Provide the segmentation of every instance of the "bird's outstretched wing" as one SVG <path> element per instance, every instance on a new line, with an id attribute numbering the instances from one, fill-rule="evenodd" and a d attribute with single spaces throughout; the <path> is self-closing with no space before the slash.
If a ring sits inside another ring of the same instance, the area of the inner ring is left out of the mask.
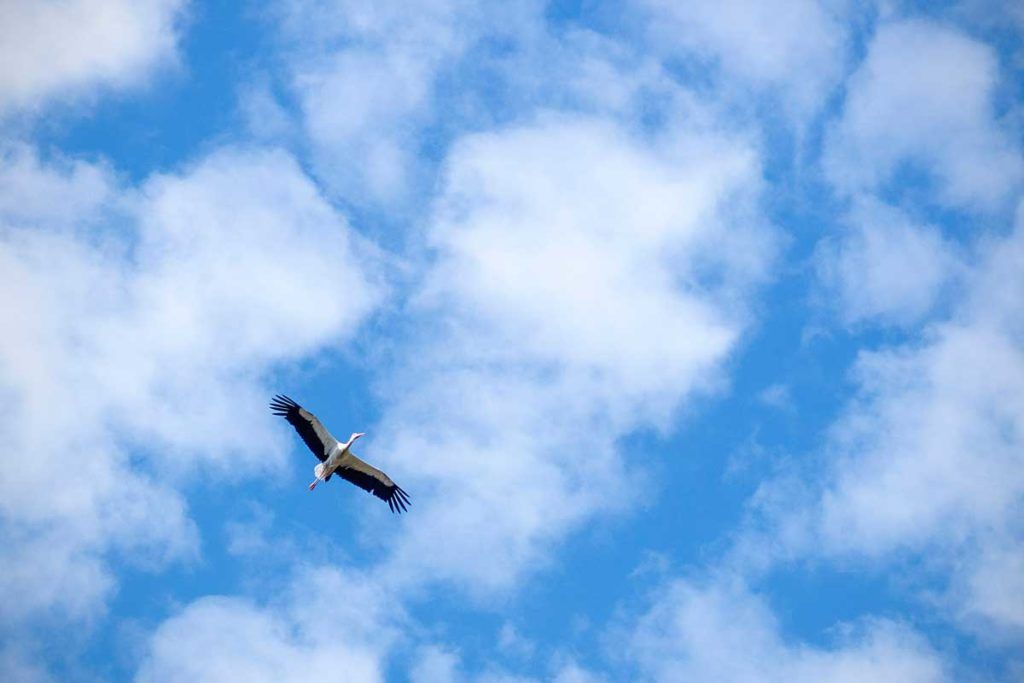
<path id="1" fill-rule="evenodd" d="M 307 446 L 320 461 L 324 461 L 338 442 L 322 424 L 315 415 L 303 408 L 289 397 L 277 394 L 270 402 L 270 407 L 273 413 L 283 417 L 293 426 Z"/>
<path id="2" fill-rule="evenodd" d="M 373 467 L 351 453 L 346 453 L 334 473 L 335 474 L 369 492 L 388 503 L 391 511 L 399 514 L 407 510 L 407 506 L 411 504 L 405 491 L 391 480 L 385 473 Z"/>

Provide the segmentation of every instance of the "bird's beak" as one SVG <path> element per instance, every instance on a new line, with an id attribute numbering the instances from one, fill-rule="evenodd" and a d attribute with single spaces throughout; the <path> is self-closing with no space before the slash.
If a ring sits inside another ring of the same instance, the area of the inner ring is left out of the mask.
<path id="1" fill-rule="evenodd" d="M 361 437 L 365 436 L 365 433 L 357 433 L 353 435 L 353 440 Z"/>

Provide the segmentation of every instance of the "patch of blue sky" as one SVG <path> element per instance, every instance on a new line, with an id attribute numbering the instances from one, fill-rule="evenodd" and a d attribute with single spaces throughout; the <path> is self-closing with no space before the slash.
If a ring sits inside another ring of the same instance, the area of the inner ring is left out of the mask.
<path id="1" fill-rule="evenodd" d="M 131 181 L 140 181 L 155 173 L 173 172 L 215 146 L 246 138 L 238 107 L 239 87 L 267 69 L 268 42 L 272 37 L 266 30 L 266 20 L 245 3 L 211 2 L 189 6 L 181 26 L 180 64 L 165 66 L 141 89 L 99 97 L 62 113 L 59 109 L 38 125 L 37 141 L 42 149 L 51 148 L 71 156 L 104 160 Z"/>

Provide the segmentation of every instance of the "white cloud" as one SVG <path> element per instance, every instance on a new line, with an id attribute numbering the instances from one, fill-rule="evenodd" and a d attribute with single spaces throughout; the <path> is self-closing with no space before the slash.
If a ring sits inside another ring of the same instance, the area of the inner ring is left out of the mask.
<path id="1" fill-rule="evenodd" d="M 396 625 L 400 619 L 386 589 L 373 581 L 372 577 L 325 568 L 298 571 L 289 588 L 274 606 L 262 606 L 242 598 L 208 597 L 200 599 L 160 625 L 153 636 L 135 680 L 141 683 L 192 681 L 200 683 L 234 682 L 239 680 L 277 682 L 320 680 L 342 680 L 360 683 L 385 680 L 382 659 L 397 637 Z"/>
<path id="2" fill-rule="evenodd" d="M 25 145 L 13 145 L 3 149 L 3 162 L 0 166 L 0 211 L 6 227 L 62 229 L 74 224 L 92 227 L 103 218 L 105 207 L 116 202 L 117 186 L 111 170 L 100 164 L 94 164 L 79 160 L 62 160 L 54 168 L 42 162 L 34 150 Z"/>
<path id="3" fill-rule="evenodd" d="M 274 514 L 262 504 L 250 503 L 245 514 L 225 523 L 224 530 L 227 542 L 226 547 L 227 552 L 233 555 L 249 558 L 261 557 L 265 559 L 275 550 L 294 553 L 295 548 L 282 539 L 272 539 L 267 536 L 274 521 Z"/>
<path id="4" fill-rule="evenodd" d="M 56 680 L 49 675 L 44 669 L 36 664 L 34 656 L 20 650 L 12 644 L 7 644 L 0 652 L 0 669 L 4 674 L 5 680 L 11 683 L 51 683 Z"/>
<path id="5" fill-rule="evenodd" d="M 816 647 L 787 639 L 766 601 L 735 579 L 722 578 L 702 584 L 680 579 L 659 588 L 652 606 L 615 639 L 626 643 L 624 655 L 648 679 L 657 681 L 788 682 L 808 681 L 855 682 L 866 681 L 919 682 L 947 680 L 942 660 L 923 639 L 907 627 L 888 620 L 869 620 L 839 628 L 830 646 Z"/>
<path id="6" fill-rule="evenodd" d="M 541 678 L 517 674 L 488 663 L 483 671 L 467 674 L 462 671 L 461 662 L 456 652 L 434 645 L 430 645 L 417 649 L 414 663 L 410 670 L 410 679 L 415 683 L 455 683 L 461 681 L 472 681 L 476 683 L 537 683 L 542 680 L 558 683 L 601 683 L 605 678 L 583 668 L 570 658 L 557 655 L 548 663 L 546 674 Z"/>
<path id="7" fill-rule="evenodd" d="M 1024 356 L 1019 345 L 1003 331 L 983 324 L 952 324 L 938 328 L 933 341 L 920 348 L 863 353 L 857 368 L 862 395 L 836 430 L 836 437 L 842 456 L 837 467 L 837 479 L 823 500 L 825 537 L 837 548 L 856 548 L 876 555 L 901 544 L 916 544 L 932 539 L 956 543 L 974 531 L 1002 525 L 1011 519 L 1024 491 L 1024 475 L 1017 456 L 1021 447 L 1021 417 L 1024 413 Z"/>
<path id="8" fill-rule="evenodd" d="M 765 405 L 779 410 L 792 411 L 794 408 L 794 404 L 791 389 L 788 385 L 781 383 L 773 383 L 760 392 L 757 397 L 758 401 Z"/>
<path id="9" fill-rule="evenodd" d="M 246 124 L 247 129 L 254 139 L 268 141 L 275 141 L 281 144 L 290 144 L 295 142 L 298 125 L 292 113 L 288 111 L 278 98 L 267 80 L 258 79 L 254 82 L 244 86 L 239 90 L 238 101 L 239 112 Z"/>
<path id="10" fill-rule="evenodd" d="M 6 457 L 0 480 L 2 590 L 5 620 L 30 618 L 51 612 L 78 619 L 95 613 L 116 585 L 107 561 L 111 553 L 147 566 L 194 555 L 198 538 L 179 494 L 167 483 L 199 466 L 234 480 L 277 465 L 285 452 L 283 434 L 270 426 L 261 376 L 277 364 L 345 340 L 378 299 L 377 289 L 366 280 L 373 267 L 358 260 L 366 252 L 289 156 L 275 152 L 220 151 L 180 174 L 153 177 L 139 188 L 125 188 L 100 167 L 58 160 L 45 164 L 23 147 L 6 153 L 0 173 L 13 187 L 30 190 L 32 199 L 20 202 L 13 192 L 0 192 L 0 291 L 5 302 L 5 333 L 0 340 L 0 389 L 9 406 L 0 421 Z"/>
<path id="11" fill-rule="evenodd" d="M 523 659 L 528 658 L 533 655 L 536 649 L 536 644 L 528 638 L 523 636 L 511 623 L 506 621 L 499 630 L 497 642 L 498 648 L 501 652 L 510 657 Z"/>
<path id="12" fill-rule="evenodd" d="M 927 327 L 922 337 L 900 346 L 861 352 L 856 367 L 857 394 L 831 432 L 828 453 L 830 461 L 822 488 L 803 503 L 796 502 L 808 492 L 792 491 L 784 481 L 764 486 L 756 505 L 776 519 L 771 529 L 777 552 L 821 555 L 835 559 L 860 558 L 883 564 L 904 557 L 926 556 L 932 574 L 949 577 L 946 606 L 969 623 L 983 623 L 985 637 L 1020 637 L 1024 608 L 1016 572 L 1024 531 L 1019 514 L 1024 499 L 1024 352 L 1024 298 L 1024 209 L 1013 234 L 987 243 L 974 269 L 966 276 L 967 288 L 951 319 Z"/>
<path id="13" fill-rule="evenodd" d="M 619 41 L 571 24 L 556 27 L 546 21 L 544 4 L 532 1 L 491 5 L 486 8 L 458 0 L 424 0 L 411 12 L 407 3 L 388 1 L 368 4 L 346 0 L 315 2 L 299 0 L 286 3 L 280 30 L 285 47 L 285 79 L 298 107 L 302 130 L 318 175 L 334 194 L 355 205 L 387 209 L 388 216 L 414 221 L 436 187 L 436 170 L 452 140 L 465 130 L 481 130 L 534 115 L 539 102 L 575 110 L 649 113 L 677 94 L 666 92 L 674 87 L 656 60 Z"/>
<path id="14" fill-rule="evenodd" d="M 0 8 L 0 112 L 6 109 L 34 107 L 52 98 L 66 99 L 80 95 L 96 87 L 119 88 L 138 85 L 153 68 L 174 58 L 185 0 L 8 0 Z"/>
<path id="15" fill-rule="evenodd" d="M 560 362 L 598 370 L 615 390 L 641 399 L 666 393 L 674 400 L 679 387 L 693 386 L 695 377 L 735 339 L 728 310 L 716 310 L 712 293 L 699 282 L 703 264 L 741 273 L 747 265 L 762 267 L 747 252 L 710 254 L 710 242 L 747 230 L 731 247 L 752 251 L 762 236 L 724 217 L 727 200 L 752 201 L 744 183 L 759 188 L 757 158 L 749 148 L 717 139 L 704 143 L 694 136 L 673 149 L 667 140 L 663 154 L 639 147 L 620 131 L 599 121 L 554 121 L 537 126 L 470 138 L 451 154 L 447 176 L 447 193 L 431 236 L 441 261 L 427 282 L 427 297 L 451 297 L 453 304 L 494 328 L 499 336 L 516 340 L 516 352 L 539 363 Z"/>
<path id="16" fill-rule="evenodd" d="M 954 250 L 935 228 L 918 223 L 899 210 L 869 199 L 858 200 L 845 220 L 849 230 L 834 240 L 823 243 L 816 256 L 819 274 L 827 288 L 837 295 L 835 305 L 842 318 L 848 323 L 871 321 L 908 325 L 919 321 L 928 314 L 957 270 L 957 260 Z"/>
<path id="17" fill-rule="evenodd" d="M 773 252 L 771 233 L 754 215 L 760 187 L 757 157 L 744 143 L 705 131 L 687 131 L 652 142 L 635 138 L 608 121 L 544 116 L 536 124 L 468 137 L 457 145 L 447 161 L 443 194 L 427 236 L 436 256 L 419 297 L 412 358 L 385 386 L 384 396 L 394 396 L 379 430 L 389 440 L 373 454 L 386 460 L 387 470 L 407 477 L 416 508 L 393 543 L 390 569 L 411 582 L 449 579 L 481 596 L 510 589 L 521 575 L 546 563 L 552 544 L 593 515 L 623 506 L 640 468 L 626 466 L 614 442 L 639 425 L 665 426 L 673 411 L 695 394 L 716 387 L 719 369 L 748 320 L 743 304 L 750 284 L 762 277 Z"/>
<path id="18" fill-rule="evenodd" d="M 985 544 L 978 554 L 968 559 L 957 583 L 953 588 L 955 602 L 961 610 L 960 616 L 967 621 L 976 624 L 978 628 L 989 635 L 1002 636 L 1019 642 L 1024 634 L 1024 599 L 1019 598 L 1024 594 L 1024 550 L 1020 536 L 1014 538 L 998 537 Z M 1004 632 L 992 634 L 991 624 L 998 624 Z"/>
<path id="19" fill-rule="evenodd" d="M 421 647 L 417 651 L 414 663 L 410 670 L 409 679 L 414 683 L 453 683 L 464 679 L 459 671 L 460 661 L 456 653 L 435 645 Z"/>
<path id="20" fill-rule="evenodd" d="M 908 20 L 881 24 L 869 47 L 867 57 L 848 82 L 842 117 L 831 127 L 827 135 L 824 162 L 827 175 L 837 187 L 846 192 L 884 188 L 908 167 L 926 174 L 935 182 L 935 199 L 944 204 L 971 207 L 993 207 L 1021 184 L 1022 164 L 1011 137 L 994 118 L 993 95 L 999 76 L 999 64 L 992 49 L 949 27 L 923 20 Z"/>
<path id="21" fill-rule="evenodd" d="M 554 683 L 601 683 L 606 680 L 603 676 L 597 674 L 582 667 L 575 662 L 571 660 L 562 664 L 552 679 Z"/>
<path id="22" fill-rule="evenodd" d="M 483 13 L 475 5 L 454 0 L 429 0 L 417 3 L 414 12 L 403 2 L 288 2 L 281 31 L 289 47 L 288 73 L 301 110 L 304 129 L 310 139 L 317 170 L 333 190 L 351 202 L 399 205 L 410 193 L 422 170 L 420 131 L 450 112 L 435 111 L 435 94 L 439 77 L 488 31 L 509 31 L 532 12 L 532 5 Z"/>
<path id="23" fill-rule="evenodd" d="M 781 3 L 767 3 L 748 0 L 669 2 L 662 0 L 646 0 L 650 11 L 650 31 L 659 47 L 669 55 L 698 56 L 716 63 L 727 78 L 718 92 L 728 92 L 738 84 L 758 90 L 778 91 L 783 108 L 793 115 L 805 116 L 819 109 L 828 93 L 839 81 L 846 56 L 846 37 L 844 28 L 828 8 L 816 0 L 793 0 Z"/>

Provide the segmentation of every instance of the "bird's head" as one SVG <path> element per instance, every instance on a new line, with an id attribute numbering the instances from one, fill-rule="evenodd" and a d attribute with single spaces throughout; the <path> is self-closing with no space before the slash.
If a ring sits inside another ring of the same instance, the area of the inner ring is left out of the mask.
<path id="1" fill-rule="evenodd" d="M 355 442 L 358 438 L 365 436 L 365 433 L 352 433 L 352 434 L 349 441 L 349 445 L 350 445 Z"/>

